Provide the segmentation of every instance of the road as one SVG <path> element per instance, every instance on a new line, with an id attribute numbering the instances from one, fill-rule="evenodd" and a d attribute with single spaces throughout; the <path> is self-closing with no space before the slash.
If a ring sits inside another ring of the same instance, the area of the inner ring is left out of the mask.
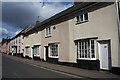
<path id="1" fill-rule="evenodd" d="M 70 76 L 63 74 L 48 70 L 37 67 L 27 64 L 21 62 L 13 59 L 11 59 L 3 55 L 2 58 L 2 78 L 73 78 L 73 76 Z"/>

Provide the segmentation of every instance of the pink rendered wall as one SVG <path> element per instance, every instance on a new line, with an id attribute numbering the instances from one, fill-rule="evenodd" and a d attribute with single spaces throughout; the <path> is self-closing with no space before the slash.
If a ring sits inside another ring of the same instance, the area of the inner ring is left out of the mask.
<path id="1" fill-rule="evenodd" d="M 2 45 L 1 50 L 2 53 L 7 53 L 7 42 L 6 42 Z"/>

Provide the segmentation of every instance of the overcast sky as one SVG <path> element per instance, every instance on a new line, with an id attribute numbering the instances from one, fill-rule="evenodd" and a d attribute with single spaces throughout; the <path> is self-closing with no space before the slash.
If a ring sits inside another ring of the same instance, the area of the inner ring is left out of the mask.
<path id="1" fill-rule="evenodd" d="M 3 0 L 7 2 L 2 2 L 2 22 L 0 19 L 0 26 L 2 23 L 2 27 L 0 27 L 0 34 L 2 34 L 2 37 L 6 38 L 7 36 L 11 36 L 11 38 L 20 31 L 29 25 L 33 25 L 33 27 L 37 18 L 38 15 L 41 22 L 58 13 L 72 6 L 74 0 L 67 0 L 67 2 L 64 1 L 66 0 L 44 0 L 41 2 L 40 0 L 36 0 L 36 2 L 16 2 L 19 0 L 11 0 L 14 2 L 8 2 L 7 0 Z M 1 15 L 1 10 L 0 13 Z"/>

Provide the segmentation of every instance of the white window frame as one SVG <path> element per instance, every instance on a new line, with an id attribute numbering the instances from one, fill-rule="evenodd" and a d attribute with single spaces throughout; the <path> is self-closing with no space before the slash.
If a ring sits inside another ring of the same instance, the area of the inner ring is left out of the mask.
<path id="1" fill-rule="evenodd" d="M 87 49 L 87 58 L 85 58 L 85 45 L 84 46 L 84 58 L 82 58 L 82 54 L 81 53 L 81 58 L 79 57 L 80 55 L 80 51 L 83 52 L 82 51 L 82 42 L 85 44 L 85 43 L 84 39 L 83 42 L 82 40 L 77 42 L 77 52 L 77 59 L 88 60 L 96 60 L 96 41 L 95 39 L 90 39 L 88 40 L 90 44 L 90 58 L 88 57 L 88 53 L 89 53 Z M 92 59 L 91 46 L 91 41 L 94 40 L 94 53 L 95 57 L 93 58 Z M 81 50 L 80 50 L 80 46 L 79 48 L 78 45 L 79 47 L 81 42 Z M 87 45 L 88 45 L 88 44 L 87 43 Z M 87 48 L 88 50 L 88 47 Z"/>
<path id="2" fill-rule="evenodd" d="M 30 51 L 30 46 L 26 46 L 25 48 L 25 56 L 30 56 Z M 29 53 L 29 54 L 26 54 L 27 52 L 26 48 L 28 48 L 29 50 L 28 49 Z"/>
<path id="3" fill-rule="evenodd" d="M 40 46 L 39 45 L 35 46 L 37 45 L 33 46 L 32 52 L 35 57 L 40 57 Z M 34 48 L 37 47 L 38 47 L 38 54 L 34 54 Z"/>
<path id="4" fill-rule="evenodd" d="M 76 17 L 76 23 L 80 23 L 82 22 L 89 21 L 87 20 L 89 19 L 85 20 L 85 14 L 87 14 L 88 19 L 89 17 L 89 13 L 85 13 L 77 16 Z M 82 20 L 81 17 L 81 16 L 83 16 Z M 80 18 L 77 19 L 78 16 Z"/>
<path id="5" fill-rule="evenodd" d="M 49 49 L 49 53 L 48 53 L 50 58 L 58 58 L 59 56 L 59 44 L 57 43 L 50 43 L 53 44 L 57 44 L 58 46 L 58 56 L 51 56 L 50 44 L 48 48 Z"/>
<path id="6" fill-rule="evenodd" d="M 49 27 L 45 28 L 45 37 L 50 37 L 52 34 L 52 30 L 50 25 Z M 49 31 L 49 29 L 50 29 L 50 30 Z"/>

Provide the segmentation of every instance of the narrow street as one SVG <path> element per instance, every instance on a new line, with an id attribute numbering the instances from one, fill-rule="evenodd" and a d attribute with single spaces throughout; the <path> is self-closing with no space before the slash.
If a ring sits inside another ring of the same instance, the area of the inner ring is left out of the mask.
<path id="1" fill-rule="evenodd" d="M 37 67 L 27 64 L 14 60 L 9 58 L 4 55 L 2 55 L 2 78 L 75 78 L 64 74 L 56 73 L 58 72 L 51 71 Z"/>

